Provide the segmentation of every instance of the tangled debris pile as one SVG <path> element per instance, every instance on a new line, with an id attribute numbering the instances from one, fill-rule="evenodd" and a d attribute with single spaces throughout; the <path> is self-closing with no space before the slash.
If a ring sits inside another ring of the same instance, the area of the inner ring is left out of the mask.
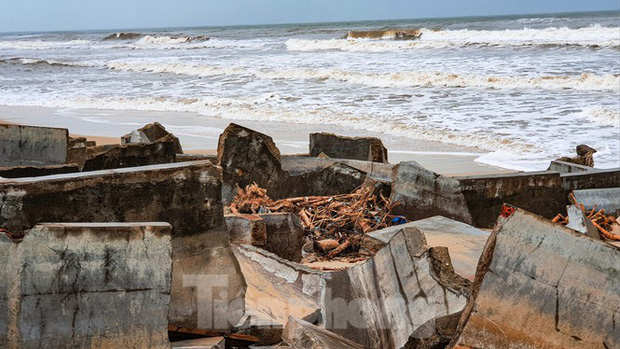
<path id="1" fill-rule="evenodd" d="M 230 206 L 232 213 L 250 214 L 288 212 L 297 215 L 300 219 L 306 235 L 313 241 L 316 247 L 330 259 L 345 252 L 358 252 L 361 238 L 365 233 L 406 222 L 405 218 L 391 214 L 392 208 L 398 204 L 394 203 L 380 193 L 375 195 L 370 187 L 361 187 L 349 194 L 330 196 L 314 196 L 290 198 L 275 201 L 269 198 L 267 191 L 255 184 L 251 184 L 244 189 L 240 189 Z"/>
<path id="2" fill-rule="evenodd" d="M 601 237 L 611 240 L 620 241 L 620 223 L 616 217 L 602 209 L 597 211 L 597 205 L 590 209 L 586 209 L 585 205 L 579 203 L 573 194 L 569 194 L 569 199 L 573 204 L 581 208 L 581 210 L 586 218 L 596 227 Z M 569 224 L 569 217 L 559 214 L 551 221 L 565 225 Z"/>

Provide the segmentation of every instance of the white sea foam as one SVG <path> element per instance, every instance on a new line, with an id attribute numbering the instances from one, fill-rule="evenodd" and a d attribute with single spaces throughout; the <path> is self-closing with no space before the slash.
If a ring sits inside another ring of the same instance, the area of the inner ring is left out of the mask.
<path id="1" fill-rule="evenodd" d="M 323 40 L 291 39 L 286 42 L 287 49 L 294 51 L 310 51 L 331 50 L 376 52 L 387 51 L 396 51 L 421 48 L 441 48 L 477 45 L 484 46 L 574 46 L 612 48 L 620 48 L 620 27 L 607 27 L 593 26 L 578 29 L 560 28 L 530 29 L 526 28 L 519 30 L 452 30 L 438 31 L 426 29 L 421 29 L 422 35 L 419 40 L 405 41 L 372 40 L 366 39 L 337 39 Z"/>
<path id="2" fill-rule="evenodd" d="M 79 47 L 86 47 L 89 45 L 93 44 L 93 41 L 87 40 L 54 41 L 49 41 L 35 40 L 31 41 L 27 40 L 11 40 L 7 41 L 0 41 L 0 49 L 12 49 L 35 50 L 62 49 L 69 49 Z"/>
<path id="3" fill-rule="evenodd" d="M 249 75 L 264 79 L 309 79 L 324 80 L 328 79 L 374 87 L 386 88 L 391 87 L 465 87 L 507 89 L 538 88 L 543 89 L 609 90 L 611 91 L 620 90 L 620 76 L 610 74 L 606 75 L 598 75 L 587 73 L 575 76 L 549 76 L 529 77 L 483 76 L 468 74 L 454 74 L 443 72 L 409 72 L 387 73 L 367 73 L 330 69 L 311 70 L 303 69 L 292 70 L 288 69 L 277 70 L 251 69 L 244 67 L 234 67 L 207 65 L 199 65 L 180 63 L 152 63 L 112 62 L 106 65 L 111 69 L 135 71 L 144 71 L 156 73 L 166 73 L 195 76 L 236 75 Z"/>
<path id="4" fill-rule="evenodd" d="M 586 109 L 580 115 L 591 121 L 599 124 L 611 126 L 620 127 L 620 110 L 612 110 L 607 108 L 599 107 L 584 108 Z"/>
<path id="5" fill-rule="evenodd" d="M 168 36 L 159 36 L 145 35 L 136 42 L 138 44 L 143 44 L 141 45 L 150 44 L 179 44 L 193 42 L 197 42 L 206 41 L 210 38 L 206 36 L 192 36 L 188 35 Z"/>

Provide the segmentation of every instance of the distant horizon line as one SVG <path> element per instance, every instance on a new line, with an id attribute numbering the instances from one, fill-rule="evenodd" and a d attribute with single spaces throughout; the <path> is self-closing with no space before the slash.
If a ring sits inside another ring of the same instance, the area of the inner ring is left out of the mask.
<path id="1" fill-rule="evenodd" d="M 620 14 L 620 9 L 608 10 L 557 12 L 528 13 L 490 15 L 447 16 L 445 17 L 425 17 L 382 19 L 341 20 L 335 21 L 309 22 L 294 22 L 241 24 L 219 25 L 181 26 L 153 27 L 98 28 L 94 29 L 64 30 L 36 31 L 0 31 L 0 34 L 31 34 L 54 33 L 80 33 L 112 31 L 118 32 L 125 31 L 169 30 L 176 29 L 222 28 L 273 26 L 326 24 L 345 23 L 376 22 L 419 20 L 454 19 L 479 18 L 492 18 L 545 15 L 554 16 L 575 14 L 600 13 L 611 13 L 615 12 Z"/>

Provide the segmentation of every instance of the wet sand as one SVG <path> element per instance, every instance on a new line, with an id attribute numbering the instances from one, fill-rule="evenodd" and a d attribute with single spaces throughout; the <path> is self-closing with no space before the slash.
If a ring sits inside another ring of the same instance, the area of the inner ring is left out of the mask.
<path id="1" fill-rule="evenodd" d="M 220 119 L 206 117 L 191 113 L 178 112 L 128 111 L 81 109 L 63 109 L 32 107 L 14 107 L 0 106 L 0 119 L 6 122 L 30 125 L 68 128 L 72 135 L 86 136 L 90 140 L 95 140 L 99 145 L 120 143 L 120 137 L 148 123 L 158 121 L 179 138 L 186 153 L 214 155 L 219 135 L 229 123 L 233 122 L 272 136 L 282 154 L 299 154 L 308 152 L 308 137 L 311 132 L 329 132 L 349 136 L 372 136 L 380 138 L 388 149 L 390 163 L 397 163 L 403 161 L 416 161 L 426 168 L 445 175 L 464 175 L 500 173 L 513 171 L 478 163 L 473 160 L 486 152 L 474 147 L 462 147 L 444 143 L 423 141 L 394 137 L 388 135 L 360 131 L 325 125 L 299 124 Z"/>

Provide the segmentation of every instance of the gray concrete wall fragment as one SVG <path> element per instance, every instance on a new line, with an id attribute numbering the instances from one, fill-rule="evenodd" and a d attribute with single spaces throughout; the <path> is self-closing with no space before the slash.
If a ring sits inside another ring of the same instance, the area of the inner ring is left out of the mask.
<path id="1" fill-rule="evenodd" d="M 0 125 L 0 166 L 41 166 L 59 164 L 64 164 L 67 158 L 68 133 L 67 129 L 17 125 L 6 125 Z"/>
<path id="2" fill-rule="evenodd" d="M 561 174 L 563 186 L 567 194 L 575 190 L 587 189 L 608 188 L 620 187 L 620 168 L 614 168 L 610 169 L 597 169 L 594 171 L 570 173 Z"/>
<path id="3" fill-rule="evenodd" d="M 324 349 L 364 349 L 365 347 L 331 332 L 300 319 L 289 317 L 282 336 L 285 342 L 293 348 Z"/>
<path id="4" fill-rule="evenodd" d="M 620 187 L 615 188 L 575 190 L 573 193 L 578 203 L 583 204 L 588 209 L 593 209 L 596 204 L 597 211 L 603 209 L 608 213 L 615 215 L 616 217 L 620 216 Z"/>
<path id="5" fill-rule="evenodd" d="M 90 222 L 161 221 L 170 223 L 173 227 L 174 270 L 172 290 L 171 324 L 177 322 L 184 327 L 214 329 L 203 324 L 214 324 L 206 320 L 200 323 L 197 313 L 210 314 L 228 320 L 230 329 L 239 319 L 243 309 L 243 296 L 245 284 L 237 263 L 230 250 L 228 236 L 224 224 L 221 194 L 221 170 L 207 161 L 189 162 L 31 178 L 24 178 L 0 181 L 0 227 L 13 232 L 26 231 L 39 222 Z M 227 286 L 218 286 L 214 299 L 198 302 L 199 291 L 212 288 L 224 278 Z"/>
<path id="6" fill-rule="evenodd" d="M 230 124 L 220 136 L 218 146 L 218 164 L 223 168 L 224 180 L 223 198 L 226 203 L 230 202 L 236 194 L 238 186 L 243 188 L 254 183 L 267 190 L 269 196 L 276 199 L 290 197 L 321 195 L 333 195 L 351 192 L 360 186 L 366 178 L 366 174 L 352 167 L 337 163 L 298 174 L 292 174 L 284 170 L 282 166 L 282 157 L 272 138 L 263 134 L 235 124 Z"/>
<path id="7" fill-rule="evenodd" d="M 616 326 L 620 310 L 620 284 L 616 281 L 620 273 L 620 248 L 563 227 L 519 209 L 511 213 L 509 208 L 508 213 L 501 217 L 485 248 L 475 280 L 473 297 L 462 315 L 456 338 L 452 344 L 460 346 L 494 348 L 577 348 L 589 347 L 614 348 L 620 346 L 620 332 Z"/>
<path id="8" fill-rule="evenodd" d="M 317 157 L 322 153 L 331 158 L 349 159 L 384 163 L 388 163 L 388 157 L 387 150 L 380 139 L 373 137 L 349 137 L 326 133 L 312 133 L 309 137 L 309 152 L 311 157 Z"/>
<path id="9" fill-rule="evenodd" d="M 463 280 L 454 273 L 449 261 L 444 259 L 441 264 L 447 268 L 439 276 L 435 271 L 435 259 L 424 246 L 424 235 L 414 227 L 404 227 L 394 233 L 394 227 L 386 231 L 377 231 L 372 233 L 371 239 L 376 237 L 377 241 L 389 241 L 372 258 L 363 263 L 341 271 L 330 273 L 330 277 L 326 279 L 325 318 L 325 328 L 368 347 L 395 348 L 403 347 L 412 333 L 430 319 L 461 311 L 467 302 L 468 289 L 450 287 L 458 284 L 444 285 L 442 279 L 446 279 L 446 275 Z"/>
<path id="10" fill-rule="evenodd" d="M 65 347 L 143 347 L 168 348 L 167 319 L 171 286 L 171 226 L 164 223 L 82 224 L 40 224 L 30 230 L 19 244 L 0 238 L 1 258 L 7 258 L 12 266 L 0 283 L 0 346 L 12 348 Z"/>
<path id="11" fill-rule="evenodd" d="M 458 180 L 435 173 L 426 169 L 417 163 L 418 162 L 402 162 L 394 168 L 391 200 L 402 204 L 394 207 L 394 213 L 404 216 L 411 220 L 416 220 L 440 215 L 473 225 L 473 219 L 469 211 L 465 197 L 461 191 L 460 184 Z"/>
<path id="12" fill-rule="evenodd" d="M 461 190 L 465 198 L 474 226 L 486 228 L 492 227 L 496 220 L 504 203 L 514 205 L 550 219 L 565 210 L 566 204 L 566 197 L 560 176 L 555 172 L 524 172 L 510 174 L 455 177 L 459 182 Z"/>

